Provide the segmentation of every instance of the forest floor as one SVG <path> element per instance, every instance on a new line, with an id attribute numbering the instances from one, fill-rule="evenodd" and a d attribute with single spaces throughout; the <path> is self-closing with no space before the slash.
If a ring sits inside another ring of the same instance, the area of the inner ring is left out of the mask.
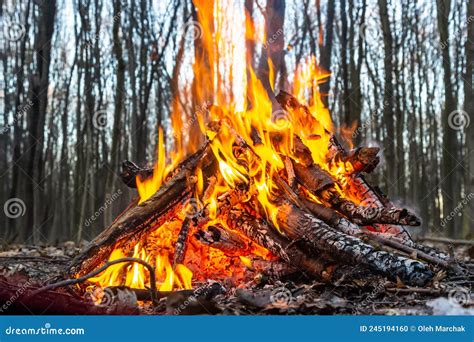
<path id="1" fill-rule="evenodd" d="M 160 299 L 154 307 L 149 301 L 137 301 L 136 294 L 126 290 L 116 290 L 114 297 L 114 306 L 129 306 L 132 314 L 222 314 L 227 315 L 286 314 L 400 315 L 474 315 L 474 304 L 472 291 L 474 283 L 473 272 L 465 276 L 450 276 L 443 272 L 437 272 L 434 281 L 424 288 L 411 288 L 399 282 L 393 282 L 355 266 L 350 266 L 342 279 L 335 280 L 331 284 L 301 277 L 289 277 L 276 280 L 258 277 L 246 283 L 235 286 L 210 281 L 206 284 L 194 284 L 202 288 L 207 288 L 209 293 L 196 293 L 199 291 L 177 292 Z M 0 252 L 0 281 L 3 285 L 27 282 L 39 287 L 61 277 L 69 263 L 79 250 L 73 242 L 67 242 L 57 246 L 42 246 L 18 245 L 4 246 Z M 456 260 L 462 261 L 473 267 L 474 246 L 458 246 L 454 250 Z M 436 247 L 447 250 L 447 244 L 439 243 Z M 20 310 L 12 313 L 28 313 L 28 310 Z M 3 297 L 0 301 L 0 307 L 7 300 Z M 66 293 L 66 289 L 57 289 Z"/>

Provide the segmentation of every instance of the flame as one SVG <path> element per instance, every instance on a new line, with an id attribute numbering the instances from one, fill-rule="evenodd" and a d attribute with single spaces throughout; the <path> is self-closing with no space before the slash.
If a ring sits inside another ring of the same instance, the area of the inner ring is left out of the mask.
<path id="1" fill-rule="evenodd" d="M 174 169 L 180 160 L 183 152 L 177 151 L 173 151 L 169 159 L 171 162 L 167 164 L 165 147 L 162 128 L 160 127 L 158 131 L 157 158 L 157 160 L 154 166 L 152 178 L 142 179 L 137 175 L 136 182 L 140 199 L 139 203 L 141 203 L 153 196 L 165 180 L 170 171 Z"/>
<path id="2" fill-rule="evenodd" d="M 338 160 L 328 163 L 327 158 L 331 135 L 334 129 L 329 111 L 321 100 L 319 85 L 327 80 L 329 73 L 320 68 L 314 56 L 307 57 L 295 70 L 292 92 L 306 108 L 284 109 L 276 105 L 251 66 L 251 56 L 240 53 L 245 47 L 245 39 L 255 39 L 254 44 L 261 44 L 267 40 L 263 31 L 253 22 L 247 13 L 241 13 L 235 8 L 240 2 L 193 0 L 198 10 L 200 47 L 206 52 L 195 56 L 192 69 L 194 74 L 194 100 L 202 101 L 192 117 L 187 115 L 179 98 L 173 98 L 172 105 L 171 122 L 174 140 L 173 149 L 166 151 L 162 127 L 158 131 L 157 157 L 152 177 L 145 179 L 136 178 L 137 187 L 141 203 L 153 196 L 179 162 L 196 147 L 189 143 L 190 128 L 196 122 L 202 134 L 208 138 L 220 172 L 212 189 L 207 189 L 208 181 L 200 168 L 196 170 L 196 179 L 194 193 L 196 203 L 207 208 L 209 218 L 218 222 L 227 229 L 224 222 L 220 222 L 217 213 L 218 198 L 233 189 L 246 187 L 247 201 L 256 200 L 260 206 L 256 209 L 279 229 L 276 217 L 279 198 L 275 194 L 278 187 L 274 180 L 286 172 L 284 160 L 288 157 L 298 159 L 294 152 L 294 135 L 298 135 L 311 152 L 314 162 L 330 173 L 341 185 L 338 189 L 343 196 L 349 196 L 344 189 L 350 180 L 351 165 Z M 240 275 L 242 270 L 237 266 L 252 268 L 251 259 L 242 255 L 235 261 L 217 249 L 190 243 L 183 264 L 172 265 L 173 256 L 176 242 L 187 209 L 173 212 L 173 218 L 156 228 L 147 238 L 146 243 L 137 243 L 133 249 L 133 257 L 140 258 L 155 267 L 157 286 L 162 291 L 192 288 L 192 281 L 206 279 L 209 275 L 227 277 Z M 146 268 L 139 264 L 119 264 L 109 268 L 89 281 L 102 287 L 122 285 L 138 288 L 150 287 L 150 275 Z M 252 244 L 252 254 L 268 259 L 274 257 L 265 248 Z M 269 83 L 273 92 L 275 81 L 275 67 L 269 58 Z M 109 260 L 115 260 L 125 256 L 123 250 L 117 246 L 111 254 Z M 188 96 L 191 88 L 188 84 L 181 92 L 182 97 Z M 219 122 L 219 129 L 210 129 L 210 122 Z M 316 202 L 320 202 L 316 196 L 308 194 Z M 279 137 L 278 141 L 272 140 L 275 135 Z"/>
<path id="3" fill-rule="evenodd" d="M 180 227 L 169 223 L 166 223 L 157 229 L 151 234 L 150 240 L 161 241 L 153 247 L 159 248 L 159 253 L 155 256 L 155 251 L 151 251 L 137 243 L 134 247 L 132 257 L 140 259 L 155 267 L 156 284 L 158 289 L 162 291 L 170 291 L 178 289 L 192 289 L 192 271 L 188 269 L 185 265 L 179 264 L 173 269 L 169 257 L 170 250 L 166 248 L 172 246 L 172 242 L 176 237 Z M 140 289 L 150 288 L 150 277 L 149 272 L 143 265 L 136 263 L 122 263 L 111 266 L 97 276 L 89 279 L 89 282 L 98 284 L 102 287 L 126 285 L 131 288 Z M 109 261 L 115 260 L 126 257 L 121 248 L 115 248 L 109 257 Z"/>
<path id="4" fill-rule="evenodd" d="M 239 256 L 239 257 L 241 261 L 246 267 L 251 268 L 253 267 L 251 259 L 247 257 L 243 256 Z"/>

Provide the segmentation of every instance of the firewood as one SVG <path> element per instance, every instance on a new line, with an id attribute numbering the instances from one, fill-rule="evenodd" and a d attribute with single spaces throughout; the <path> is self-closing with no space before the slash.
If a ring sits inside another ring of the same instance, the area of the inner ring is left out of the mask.
<path id="1" fill-rule="evenodd" d="M 351 180 L 349 185 L 344 186 L 344 191 L 347 192 L 354 191 L 355 196 L 362 197 L 361 204 L 365 206 L 378 207 L 393 207 L 393 205 L 388 199 L 379 189 L 370 185 L 359 172 L 347 177 Z M 292 95 L 283 91 L 282 91 L 275 97 L 282 107 L 288 110 L 297 110 L 305 119 L 310 120 L 313 118 L 307 107 L 303 105 Z M 397 226 L 389 224 L 376 224 L 372 226 L 382 232 L 386 232 L 407 240 L 411 240 L 409 233 L 401 226 Z M 338 141 L 334 134 L 331 136 L 328 148 L 329 148 L 328 156 L 339 154 L 343 155 L 348 154 L 343 147 Z M 326 134 L 330 134 L 327 130 Z"/>
<path id="2" fill-rule="evenodd" d="M 378 207 L 364 206 L 358 205 L 353 202 L 342 197 L 340 193 L 335 186 L 335 182 L 328 173 L 315 164 L 307 167 L 294 161 L 293 165 L 298 182 L 314 195 L 322 199 L 329 206 L 337 210 L 353 222 L 360 225 L 370 225 L 380 223 L 398 224 L 416 226 L 421 224 L 420 220 L 412 213 L 408 209 L 391 207 L 389 208 L 382 206 Z"/>
<path id="3" fill-rule="evenodd" d="M 349 163 L 352 168 L 351 173 L 356 173 L 360 172 L 371 173 L 376 167 L 380 161 L 380 159 L 377 155 L 381 148 L 375 147 L 360 147 L 349 151 L 342 150 L 344 151 L 339 150 L 333 155 L 328 155 L 328 164 L 339 163 L 337 162 Z"/>
<path id="4" fill-rule="evenodd" d="M 183 222 L 179 233 L 177 238 L 174 252 L 173 263 L 173 268 L 177 265 L 182 263 L 184 259 L 187 247 L 187 240 L 189 231 L 192 223 L 190 218 L 186 217 Z"/>
<path id="5" fill-rule="evenodd" d="M 246 236 L 259 245 L 265 248 L 289 264 L 297 268 L 300 272 L 320 276 L 326 270 L 326 266 L 321 258 L 316 258 L 303 251 L 294 243 L 287 239 L 277 232 L 264 220 L 256 218 L 245 210 L 241 208 L 233 208 L 228 212 L 226 223 L 232 229 L 240 231 Z"/>
<path id="6" fill-rule="evenodd" d="M 209 219 L 208 205 L 200 211 L 197 207 L 199 201 L 194 198 L 191 198 L 192 201 L 190 210 L 187 212 L 178 236 L 175 247 L 173 261 L 173 266 L 183 263 L 186 254 L 188 237 L 190 230 L 194 227 L 202 226 L 208 222 L 210 218 Z M 208 183 L 203 196 L 202 201 L 207 201 L 214 191 L 217 180 L 215 176 L 209 176 Z M 225 205 L 221 203 L 222 207 L 225 208 Z"/>
<path id="7" fill-rule="evenodd" d="M 189 195 L 191 190 L 188 184 L 188 180 L 198 165 L 202 165 L 203 172 L 210 173 L 214 171 L 214 157 L 208 143 L 198 151 L 189 157 L 180 169 L 180 171 L 164 184 L 161 187 L 152 197 L 140 204 L 131 207 L 118 219 L 86 246 L 83 252 L 76 257 L 72 262 L 67 272 L 69 276 L 79 276 L 88 273 L 105 262 L 115 246 L 125 246 L 127 250 L 131 250 L 141 236 L 156 227 L 162 224 L 173 215 L 177 206 L 181 205 L 184 198 Z"/>
<path id="8" fill-rule="evenodd" d="M 393 207 L 393 205 L 386 195 L 377 187 L 373 186 L 368 183 L 363 175 L 359 173 L 360 174 L 354 174 L 348 177 L 349 182 L 345 186 L 344 190 L 350 194 L 357 196 L 361 199 L 361 204 L 366 206 L 379 207 L 383 206 L 386 207 Z M 407 230 L 402 226 L 398 226 L 387 224 L 377 224 L 372 226 L 379 231 L 389 233 L 407 241 L 412 239 Z M 329 154 L 341 152 L 345 151 L 342 145 L 338 141 L 336 137 L 333 134 L 330 139 Z"/>
<path id="9" fill-rule="evenodd" d="M 143 168 L 140 167 L 136 164 L 130 161 L 126 160 L 122 162 L 122 170 L 120 175 L 122 180 L 124 184 L 131 188 L 137 188 L 136 179 L 138 175 L 142 179 L 147 179 L 153 175 L 153 168 L 149 167 Z"/>
<path id="10" fill-rule="evenodd" d="M 363 234 L 363 233 L 359 226 L 351 222 L 342 216 L 334 210 L 325 206 L 314 202 L 308 199 L 303 197 L 302 201 L 306 209 L 316 217 L 323 221 L 330 226 L 346 234 L 354 236 L 358 236 Z"/>
<path id="11" fill-rule="evenodd" d="M 292 143 L 293 145 L 292 153 L 294 158 L 298 159 L 298 162 L 306 166 L 309 166 L 313 164 L 313 159 L 311 155 L 311 152 L 307 146 L 303 143 L 301 139 L 298 135 L 294 134 Z M 283 134 L 271 132 L 270 136 L 272 143 L 278 151 L 278 147 L 283 141 L 284 137 Z M 258 145 L 254 139 L 254 145 Z M 259 134 L 256 133 L 254 136 Z"/>
<path id="12" fill-rule="evenodd" d="M 381 234 L 378 234 L 364 229 L 364 233 L 374 240 L 381 243 L 385 245 L 404 252 L 409 255 L 416 255 L 417 259 L 423 260 L 432 264 L 440 266 L 458 273 L 462 272 L 462 268 L 452 262 L 448 259 L 443 258 L 443 255 L 434 256 L 424 252 L 418 245 L 414 243 L 411 246 L 395 237 L 390 236 L 390 235 L 386 237 Z"/>
<path id="13" fill-rule="evenodd" d="M 447 254 L 424 245 L 405 239 L 401 239 L 390 234 L 368 231 L 367 229 L 363 229 L 347 220 L 331 208 L 326 207 L 303 197 L 302 201 L 307 209 L 316 217 L 322 220 L 330 226 L 335 228 L 343 233 L 361 238 L 364 235 L 368 236 L 377 241 L 378 242 L 409 254 L 416 253 L 418 259 L 450 269 L 458 269 L 449 262 L 449 256 Z"/>
<path id="14" fill-rule="evenodd" d="M 405 284 L 416 286 L 423 286 L 433 278 L 433 272 L 424 264 L 418 261 L 393 255 L 383 251 L 378 251 L 372 246 L 363 242 L 357 238 L 337 231 L 330 227 L 322 221 L 307 213 L 291 205 L 285 204 L 279 207 L 277 218 L 280 226 L 291 239 L 300 239 L 304 241 L 309 245 L 319 251 L 330 255 L 342 261 L 365 265 L 374 271 L 381 273 L 393 280 L 397 277 L 402 280 Z"/>
<path id="15" fill-rule="evenodd" d="M 248 244 L 238 235 L 226 229 L 220 224 L 216 224 L 208 226 L 204 229 L 198 230 L 194 235 L 195 238 L 202 243 L 211 247 L 221 250 L 225 254 L 231 256 L 244 256 L 249 254 L 250 250 Z"/>
<path id="16" fill-rule="evenodd" d="M 251 267 L 252 270 L 270 278 L 280 279 L 283 277 L 301 273 L 297 268 L 283 261 L 275 260 L 264 260 L 255 256 L 251 261 L 252 266 Z"/>

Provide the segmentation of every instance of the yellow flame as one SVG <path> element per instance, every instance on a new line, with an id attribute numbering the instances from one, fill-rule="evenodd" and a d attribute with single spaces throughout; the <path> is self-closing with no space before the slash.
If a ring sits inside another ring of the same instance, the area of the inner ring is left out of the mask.
<path id="1" fill-rule="evenodd" d="M 253 267 L 251 259 L 247 257 L 243 256 L 239 256 L 239 257 L 241 261 L 246 267 L 251 268 Z"/>

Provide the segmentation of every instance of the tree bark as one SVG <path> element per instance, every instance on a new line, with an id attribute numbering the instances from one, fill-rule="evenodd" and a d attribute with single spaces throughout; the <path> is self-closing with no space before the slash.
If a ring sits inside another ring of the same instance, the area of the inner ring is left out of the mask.
<path id="1" fill-rule="evenodd" d="M 384 87 L 383 110 L 383 121 L 385 125 L 384 144 L 387 164 L 385 170 L 387 182 L 388 182 L 387 187 L 390 187 L 392 183 L 396 181 L 396 171 L 395 158 L 396 144 L 395 135 L 394 114 L 393 110 L 394 106 L 393 79 L 393 39 L 390 25 L 387 0 L 378 0 L 379 9 L 384 42 Z"/>
<path id="2" fill-rule="evenodd" d="M 336 231 L 323 222 L 295 207 L 290 205 L 284 205 L 279 208 L 277 216 L 279 225 L 288 236 L 293 239 L 301 239 L 313 248 L 341 261 L 357 264 L 361 264 L 394 280 L 398 277 L 406 284 L 414 286 L 423 286 L 433 278 L 433 272 L 424 264 L 414 260 L 396 256 L 383 251 L 378 251 L 372 246 L 363 242 L 359 239 Z"/>

